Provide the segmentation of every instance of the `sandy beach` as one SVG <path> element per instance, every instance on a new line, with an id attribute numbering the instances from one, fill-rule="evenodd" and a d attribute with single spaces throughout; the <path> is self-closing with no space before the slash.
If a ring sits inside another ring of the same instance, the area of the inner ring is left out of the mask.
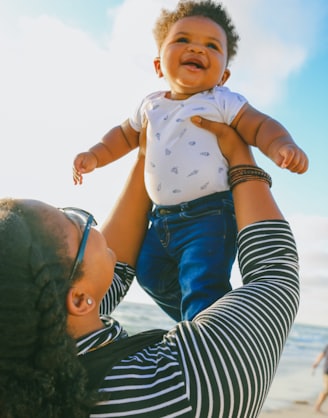
<path id="1" fill-rule="evenodd" d="M 323 405 L 323 414 L 316 413 L 314 410 L 314 402 L 312 403 L 305 401 L 294 401 L 289 408 L 285 409 L 276 410 L 268 411 L 264 411 L 260 413 L 259 418 L 314 418 L 318 418 L 326 416 L 328 417 L 328 405 Z"/>

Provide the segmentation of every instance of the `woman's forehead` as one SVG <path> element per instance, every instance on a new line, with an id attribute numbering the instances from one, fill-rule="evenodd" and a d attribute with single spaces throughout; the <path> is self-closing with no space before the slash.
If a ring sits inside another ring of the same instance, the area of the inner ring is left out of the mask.
<path id="1" fill-rule="evenodd" d="M 79 221 L 67 216 L 58 208 L 44 202 L 35 200 L 25 200 L 23 203 L 27 209 L 35 212 L 38 217 L 38 214 L 41 222 L 49 226 L 49 233 L 51 233 L 51 230 L 58 232 L 59 231 L 63 231 L 63 237 L 72 234 L 72 239 L 75 234 L 77 230 L 80 237 L 81 231 L 80 225 Z"/>

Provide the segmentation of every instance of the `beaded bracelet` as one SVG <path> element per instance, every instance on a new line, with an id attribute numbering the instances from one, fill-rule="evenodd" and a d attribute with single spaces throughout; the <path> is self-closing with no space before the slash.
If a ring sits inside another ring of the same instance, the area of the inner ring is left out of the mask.
<path id="1" fill-rule="evenodd" d="M 271 176 L 259 167 L 252 165 L 237 165 L 230 168 L 228 172 L 228 179 L 229 185 L 231 190 L 238 184 L 242 182 L 254 180 L 263 181 L 267 183 L 271 188 L 272 182 Z"/>

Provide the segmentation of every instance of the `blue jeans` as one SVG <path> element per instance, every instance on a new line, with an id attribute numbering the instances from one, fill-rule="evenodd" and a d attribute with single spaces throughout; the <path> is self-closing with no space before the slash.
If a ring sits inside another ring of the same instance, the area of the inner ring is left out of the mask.
<path id="1" fill-rule="evenodd" d="M 227 191 L 203 197 L 192 201 L 171 206 L 155 206 L 149 216 L 151 223 L 144 240 L 138 259 L 136 269 L 137 280 L 141 286 L 170 317 L 177 321 L 186 319 L 190 320 L 198 313 L 231 290 L 230 277 L 232 267 L 236 254 L 236 237 L 237 231 L 231 192 Z"/>

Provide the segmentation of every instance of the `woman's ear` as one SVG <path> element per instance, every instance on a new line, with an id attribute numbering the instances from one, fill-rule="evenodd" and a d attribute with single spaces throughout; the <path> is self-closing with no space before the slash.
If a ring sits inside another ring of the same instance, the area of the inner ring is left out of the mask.
<path id="1" fill-rule="evenodd" d="M 67 310 L 69 314 L 76 316 L 82 316 L 87 314 L 94 309 L 96 305 L 94 299 L 89 295 L 85 293 L 80 289 L 76 287 L 73 287 L 69 289 L 66 300 Z"/>
<path id="2" fill-rule="evenodd" d="M 230 70 L 227 67 L 224 71 L 223 75 L 219 83 L 218 82 L 218 86 L 223 86 L 225 83 L 229 78 L 231 74 Z"/>
<path id="3" fill-rule="evenodd" d="M 153 62 L 156 73 L 157 74 L 159 78 L 163 77 L 163 73 L 162 73 L 160 61 L 160 57 L 156 57 Z"/>

